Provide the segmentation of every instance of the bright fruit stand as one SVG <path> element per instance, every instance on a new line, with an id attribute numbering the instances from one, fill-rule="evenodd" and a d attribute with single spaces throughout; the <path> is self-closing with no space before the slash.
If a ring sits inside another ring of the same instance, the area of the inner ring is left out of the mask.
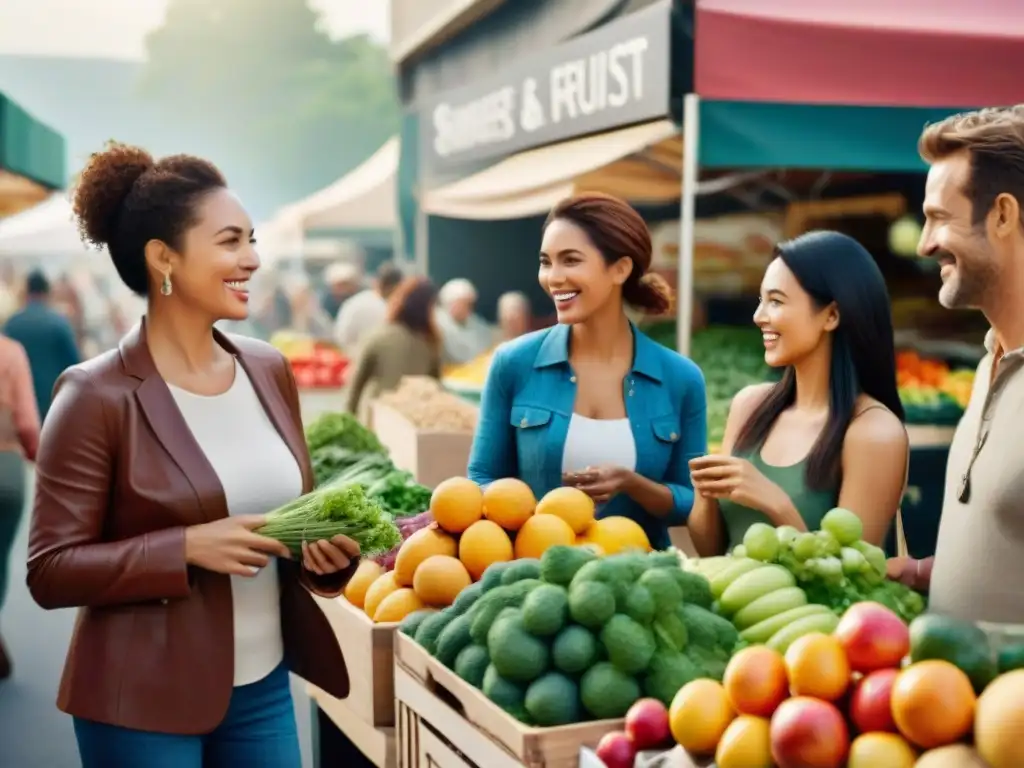
<path id="1" fill-rule="evenodd" d="M 430 489 L 393 462 L 382 440 L 346 414 L 324 414 L 306 429 L 319 485 L 357 484 L 394 519 L 401 542 L 389 552 L 369 552 L 340 598 L 318 601 L 335 630 L 349 666 L 353 691 L 344 702 L 311 687 L 314 701 L 375 765 L 408 768 L 586 767 L 849 768 L 958 765 L 1018 768 L 1024 764 L 1024 685 L 1024 628 L 978 626 L 926 613 L 926 598 L 886 577 L 883 550 L 863 541 L 860 521 L 839 508 L 827 514 L 819 532 L 753 525 L 735 551 L 721 557 L 689 558 L 676 550 L 652 551 L 642 529 L 626 517 L 595 518 L 594 504 L 577 489 L 560 488 L 539 499 L 517 478 L 500 479 L 485 488 L 454 474 Z M 322 753 L 322 768 L 344 764 Z"/>

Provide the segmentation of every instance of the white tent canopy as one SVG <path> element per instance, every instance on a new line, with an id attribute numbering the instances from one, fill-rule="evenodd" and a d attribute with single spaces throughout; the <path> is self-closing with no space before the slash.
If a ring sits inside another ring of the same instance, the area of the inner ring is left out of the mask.
<path id="1" fill-rule="evenodd" d="M 280 220 L 287 223 L 283 228 L 290 229 L 296 226 L 303 231 L 322 229 L 392 229 L 397 226 L 396 199 L 396 181 L 400 150 L 399 138 L 393 136 L 365 162 L 338 181 L 302 200 L 284 207 L 274 216 L 274 222 Z"/>
<path id="2" fill-rule="evenodd" d="M 78 256 L 89 253 L 89 249 L 82 243 L 73 216 L 71 205 L 64 192 L 57 192 L 39 204 L 13 216 L 0 220 L 0 256 L 36 258 Z"/>
<path id="3" fill-rule="evenodd" d="M 525 151 L 508 157 L 475 174 L 425 192 L 421 201 L 422 209 L 429 214 L 463 219 L 492 220 L 510 219 L 545 213 L 556 203 L 582 189 L 609 192 L 634 202 L 668 202 L 679 198 L 679 128 L 670 120 L 659 120 Z"/>

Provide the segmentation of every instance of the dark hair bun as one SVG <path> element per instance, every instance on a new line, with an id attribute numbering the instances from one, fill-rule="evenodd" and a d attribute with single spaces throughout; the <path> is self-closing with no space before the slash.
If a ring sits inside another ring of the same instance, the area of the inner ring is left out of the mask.
<path id="1" fill-rule="evenodd" d="M 669 312 L 674 307 L 674 294 L 672 289 L 662 276 L 653 272 L 644 273 L 639 279 L 630 279 L 623 287 L 623 298 L 627 303 L 652 315 L 660 316 Z"/>
<path id="2" fill-rule="evenodd" d="M 78 220 L 79 230 L 84 241 L 100 246 L 109 244 L 115 232 L 119 213 L 132 188 L 140 177 L 155 166 L 155 161 L 149 153 L 138 147 L 112 142 L 103 151 L 92 154 L 81 173 L 72 200 L 74 214 Z"/>

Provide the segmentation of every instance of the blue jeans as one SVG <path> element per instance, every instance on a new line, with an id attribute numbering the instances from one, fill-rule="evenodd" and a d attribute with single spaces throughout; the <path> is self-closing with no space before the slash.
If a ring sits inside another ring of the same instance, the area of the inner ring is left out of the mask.
<path id="1" fill-rule="evenodd" d="M 175 735 L 136 730 L 75 718 L 74 726 L 83 768 L 240 768 L 301 768 L 301 757 L 287 669 L 283 663 L 265 678 L 255 683 L 234 688 L 225 720 L 212 733 L 200 736 Z"/>

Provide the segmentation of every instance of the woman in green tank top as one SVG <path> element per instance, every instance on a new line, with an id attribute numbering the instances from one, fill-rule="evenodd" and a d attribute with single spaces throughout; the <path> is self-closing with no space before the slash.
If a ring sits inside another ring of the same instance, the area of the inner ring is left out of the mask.
<path id="1" fill-rule="evenodd" d="M 687 524 L 695 547 L 702 557 L 721 553 L 739 544 L 749 526 L 756 522 L 792 526 L 800 530 L 817 530 L 825 513 L 837 505 L 854 511 L 864 523 L 864 540 L 880 545 L 889 529 L 902 497 L 909 447 L 896 382 L 893 331 L 890 302 L 884 279 L 872 256 L 854 239 L 836 232 L 812 232 L 780 245 L 764 276 L 754 322 L 762 330 L 767 364 L 784 370 L 780 383 L 750 386 L 735 396 L 728 417 L 721 453 L 697 458 L 689 463 L 697 498 Z"/>

